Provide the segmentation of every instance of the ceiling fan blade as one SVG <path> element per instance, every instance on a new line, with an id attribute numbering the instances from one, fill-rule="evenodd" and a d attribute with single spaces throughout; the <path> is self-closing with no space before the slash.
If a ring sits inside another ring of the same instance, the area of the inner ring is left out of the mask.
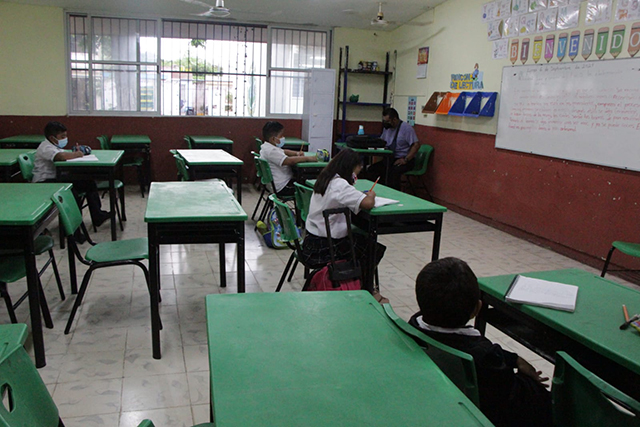
<path id="1" fill-rule="evenodd" d="M 183 2 L 199 6 L 204 7 L 211 9 L 214 7 L 213 5 L 205 3 L 205 2 L 198 0 L 180 0 Z"/>

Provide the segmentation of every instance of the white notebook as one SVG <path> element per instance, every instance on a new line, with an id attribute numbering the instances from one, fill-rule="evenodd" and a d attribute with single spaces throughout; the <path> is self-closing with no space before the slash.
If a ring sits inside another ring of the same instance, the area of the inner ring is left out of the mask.
<path id="1" fill-rule="evenodd" d="M 511 285 L 505 296 L 505 300 L 509 302 L 527 304 L 571 312 L 575 311 L 578 290 L 577 286 L 559 283 L 517 275 Z"/>
<path id="2" fill-rule="evenodd" d="M 94 161 L 99 161 L 99 160 L 95 155 L 91 154 L 90 155 L 86 155 L 82 157 L 70 159 L 66 161 L 73 162 Z"/>
<path id="3" fill-rule="evenodd" d="M 375 201 L 375 206 L 373 207 L 379 207 L 397 203 L 400 201 L 396 200 L 382 197 L 376 196 Z"/>

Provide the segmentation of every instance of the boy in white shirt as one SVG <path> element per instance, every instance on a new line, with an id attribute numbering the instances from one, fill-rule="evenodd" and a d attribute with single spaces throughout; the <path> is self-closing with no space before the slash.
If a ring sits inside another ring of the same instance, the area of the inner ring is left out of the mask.
<path id="1" fill-rule="evenodd" d="M 281 198 L 292 198 L 295 192 L 293 173 L 290 166 L 298 163 L 318 161 L 315 156 L 305 156 L 302 151 L 298 152 L 281 149 L 285 142 L 284 131 L 284 127 L 280 122 L 270 121 L 263 126 L 263 142 L 260 152 L 260 157 L 268 161 L 271 171 L 277 196 Z"/>
<path id="2" fill-rule="evenodd" d="M 83 157 L 83 153 L 74 149 L 71 153 L 63 149 L 68 145 L 67 129 L 62 123 L 56 122 L 50 122 L 45 126 L 44 133 L 46 139 L 39 145 L 34 158 L 34 165 L 32 182 L 57 182 L 57 176 L 54 161 L 64 161 L 76 158 Z M 101 203 L 99 194 L 94 181 L 89 181 L 84 180 L 72 182 L 73 190 L 77 200 L 77 194 L 83 192 L 85 193 L 93 224 L 97 227 L 106 221 L 110 217 L 110 213 L 101 209 Z"/>

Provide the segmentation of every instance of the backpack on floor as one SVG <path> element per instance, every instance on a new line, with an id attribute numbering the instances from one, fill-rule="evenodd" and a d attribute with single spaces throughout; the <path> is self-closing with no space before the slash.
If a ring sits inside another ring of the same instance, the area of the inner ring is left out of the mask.
<path id="1" fill-rule="evenodd" d="M 351 255 L 351 260 L 335 260 L 333 245 L 329 245 L 331 261 L 325 266 L 311 272 L 304 285 L 302 291 L 336 291 L 357 290 L 361 290 L 361 283 L 360 279 L 361 273 L 360 267 L 356 259 L 354 245 L 351 230 L 350 212 L 348 208 L 332 209 L 323 211 L 328 241 L 332 241 L 329 223 L 329 216 L 333 214 L 345 214 L 347 222 L 348 237 L 350 241 Z"/>
<path id="2" fill-rule="evenodd" d="M 288 248 L 286 242 L 282 240 L 282 227 L 278 219 L 275 208 L 270 210 L 270 211 L 267 217 L 266 231 L 263 235 L 264 240 L 266 245 L 271 248 L 276 249 L 284 249 Z"/>

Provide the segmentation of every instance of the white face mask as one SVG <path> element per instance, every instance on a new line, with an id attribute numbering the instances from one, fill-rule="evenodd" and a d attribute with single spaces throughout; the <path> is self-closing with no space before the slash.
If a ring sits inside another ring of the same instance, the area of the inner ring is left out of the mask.
<path id="1" fill-rule="evenodd" d="M 68 138 L 66 138 L 58 140 L 58 144 L 57 144 L 59 148 L 63 148 L 67 145 L 68 141 Z"/>
<path id="2" fill-rule="evenodd" d="M 357 182 L 358 178 L 355 172 L 352 172 L 353 183 L 355 184 Z"/>
<path id="3" fill-rule="evenodd" d="M 283 138 L 279 138 L 279 143 L 275 145 L 279 148 L 282 148 L 285 144 L 285 137 L 281 137 Z"/>

